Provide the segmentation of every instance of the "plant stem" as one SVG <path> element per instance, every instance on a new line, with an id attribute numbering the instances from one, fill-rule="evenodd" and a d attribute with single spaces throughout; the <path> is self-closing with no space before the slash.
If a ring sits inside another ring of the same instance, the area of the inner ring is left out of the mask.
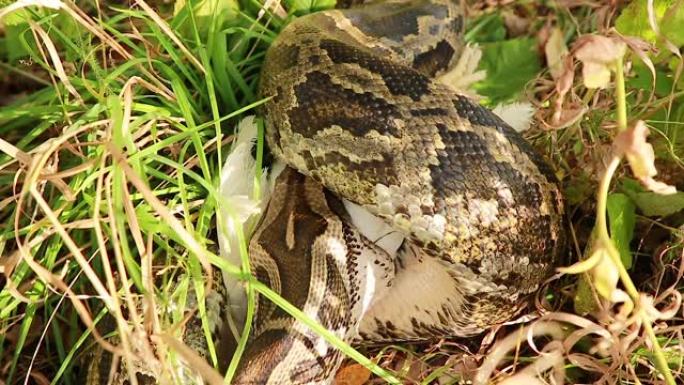
<path id="1" fill-rule="evenodd" d="M 616 88 L 617 114 L 618 132 L 621 132 L 627 129 L 626 95 L 625 88 L 623 58 L 619 57 L 616 62 Z"/>
<path id="2" fill-rule="evenodd" d="M 612 177 L 622 158 L 615 155 L 611 160 L 608 167 L 605 172 L 600 184 L 597 205 L 597 222 L 596 224 L 599 242 L 604 245 L 613 263 L 617 269 L 621 280 L 627 293 L 637 307 L 637 313 L 642 322 L 645 331 L 651 343 L 657 369 L 660 371 L 668 385 L 677 385 L 667 363 L 666 358 L 652 326 L 652 321 L 648 315 L 640 305 L 640 295 L 621 259 L 620 255 L 608 233 L 606 222 L 606 206 L 608 191 Z"/>
<path id="3" fill-rule="evenodd" d="M 602 240 L 610 239 L 607 227 L 606 215 L 607 211 L 607 198 L 609 191 L 610 185 L 613 175 L 620 163 L 622 157 L 614 156 L 610 161 L 600 181 L 597 197 L 596 228 L 598 232 L 598 237 L 604 239 Z"/>
<path id="4" fill-rule="evenodd" d="M 606 218 L 607 214 L 607 201 L 610 185 L 614 174 L 622 159 L 622 155 L 614 155 L 611 159 L 600 182 L 597 197 L 596 227 L 597 233 L 597 242 L 604 246 L 613 263 L 617 269 L 622 283 L 628 295 L 636 306 L 637 314 L 641 320 L 646 334 L 651 343 L 657 369 L 663 376 L 667 385 L 676 385 L 675 380 L 668 366 L 667 361 L 651 323 L 652 321 L 648 315 L 640 305 L 640 295 L 621 259 L 618 251 L 609 235 Z M 616 61 L 616 92 L 618 133 L 627 130 L 626 99 L 622 57 Z"/>

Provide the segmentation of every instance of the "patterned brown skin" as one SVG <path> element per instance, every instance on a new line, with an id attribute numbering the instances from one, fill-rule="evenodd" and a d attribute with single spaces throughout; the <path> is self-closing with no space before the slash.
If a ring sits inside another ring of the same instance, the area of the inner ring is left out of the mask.
<path id="1" fill-rule="evenodd" d="M 326 11 L 298 18 L 285 28 L 267 52 L 260 87 L 261 95 L 273 97 L 264 105 L 269 148 L 289 166 L 277 179 L 267 210 L 249 244 L 250 260 L 256 277 L 346 342 L 371 343 L 473 335 L 511 318 L 548 277 L 564 251 L 563 201 L 551 168 L 520 135 L 492 113 L 435 79 L 454 65 L 462 49 L 461 37 L 464 23 L 460 3 L 445 0 L 389 0 L 342 10 Z M 344 356 L 301 323 L 264 298 L 259 298 L 251 340 L 233 383 L 238 384 L 329 384 Z M 366 236 L 342 199 L 364 207 L 407 236 L 400 249 L 392 256 Z"/>
<path id="2" fill-rule="evenodd" d="M 315 181 L 287 167 L 278 178 L 266 211 L 250 243 L 249 252 L 252 269 L 259 281 L 264 282 L 305 313 L 342 339 L 349 340 L 355 333 L 360 314 L 358 288 L 363 285 L 360 274 L 349 274 L 358 270 L 355 266 L 360 247 L 374 247 L 346 222 L 342 203 Z M 345 357 L 321 338 L 267 299 L 260 297 L 257 304 L 253 335 L 233 384 L 327 384 Z"/>
<path id="3" fill-rule="evenodd" d="M 563 201 L 552 169 L 524 139 L 496 115 L 434 79 L 453 65 L 460 54 L 463 19 L 460 4 L 446 0 L 383 1 L 350 9 L 326 11 L 296 19 L 284 29 L 267 52 L 260 86 L 262 95 L 274 97 L 265 105 L 268 144 L 276 156 L 305 177 L 288 168 L 249 247 L 257 276 L 298 307 L 312 311 L 312 316 L 347 340 L 358 342 L 383 342 L 473 335 L 511 318 L 550 275 L 564 250 Z M 321 339 L 268 302 L 260 299 L 253 340 L 237 383 L 329 383 L 340 360 Z M 347 226 L 357 244 L 367 245 L 369 241 L 353 227 L 344 207 L 319 197 L 333 194 L 364 207 L 409 237 L 394 260 L 394 270 L 386 292 L 361 314 L 348 293 L 362 274 L 347 260 L 347 276 L 341 266 L 334 273 L 314 264 L 327 266 L 322 257 L 312 258 L 313 244 L 337 238 L 346 241 L 335 228 Z M 338 305 L 324 309 L 317 300 L 322 291 Z M 338 276 L 348 292 L 333 290 L 328 278 Z M 293 240 L 299 250 L 282 246 Z M 313 346 L 324 347 L 325 354 L 317 354 Z M 294 377 L 306 371 L 307 381 Z M 276 364 L 280 375 L 272 376 Z"/>

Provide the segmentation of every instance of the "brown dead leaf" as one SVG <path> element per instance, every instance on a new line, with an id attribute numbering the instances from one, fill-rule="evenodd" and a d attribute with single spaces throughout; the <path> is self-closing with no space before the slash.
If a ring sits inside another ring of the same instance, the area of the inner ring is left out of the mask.
<path id="1" fill-rule="evenodd" d="M 584 64 L 582 71 L 584 83 L 587 88 L 604 88 L 609 84 L 611 71 L 615 70 L 616 61 L 624 55 L 627 47 L 625 43 L 617 39 L 599 35 L 587 35 L 578 39 L 575 44 L 575 57 Z"/>
<path id="2" fill-rule="evenodd" d="M 620 57 L 624 55 L 626 51 L 626 45 L 621 41 L 609 37 L 598 35 L 587 35 L 577 39 L 576 46 L 575 57 L 582 62 L 593 62 L 605 64 L 607 65 L 615 62 Z"/>
<path id="3" fill-rule="evenodd" d="M 557 113 L 554 113 L 551 123 L 546 123 L 549 129 L 560 129 L 568 127 L 580 121 L 582 118 L 589 110 L 587 107 L 583 107 L 576 105 L 572 105 L 568 107 L 563 107 L 559 104 L 556 108 Z"/>
<path id="4" fill-rule="evenodd" d="M 565 56 L 562 62 L 562 72 L 556 82 L 555 87 L 557 95 L 554 102 L 554 113 L 552 119 L 552 125 L 556 126 L 560 126 L 563 119 L 562 118 L 565 101 L 567 94 L 571 91 L 574 81 L 574 74 L 575 70 L 574 61 L 571 56 Z"/>
<path id="5" fill-rule="evenodd" d="M 544 46 L 544 49 L 546 58 L 550 72 L 554 80 L 558 81 L 564 73 L 565 66 L 564 63 L 564 58 L 568 55 L 568 50 L 562 31 L 557 27 L 553 27 Z"/>
<path id="6" fill-rule="evenodd" d="M 511 37 L 521 36 L 529 31 L 530 25 L 530 20 L 526 18 L 518 16 L 518 15 L 511 11 L 504 11 L 502 15 L 503 17 L 506 28 Z"/>
<path id="7" fill-rule="evenodd" d="M 334 380 L 334 385 L 362 385 L 369 381 L 371 374 L 370 370 L 360 364 L 356 363 L 351 364 L 341 368 L 337 373 Z"/>
<path id="8" fill-rule="evenodd" d="M 49 385 L 51 382 L 49 378 L 45 375 L 40 372 L 36 371 L 31 371 L 29 374 L 33 380 L 34 380 L 36 385 Z"/>
<path id="9" fill-rule="evenodd" d="M 654 192 L 661 194 L 672 194 L 676 193 L 676 187 L 657 181 L 653 177 L 658 174 L 655 165 L 655 157 L 653 147 L 646 141 L 649 131 L 644 121 L 639 120 L 633 127 L 618 134 L 613 143 L 615 151 L 619 154 L 624 154 L 628 161 L 631 169 L 634 175 L 645 187 Z"/>

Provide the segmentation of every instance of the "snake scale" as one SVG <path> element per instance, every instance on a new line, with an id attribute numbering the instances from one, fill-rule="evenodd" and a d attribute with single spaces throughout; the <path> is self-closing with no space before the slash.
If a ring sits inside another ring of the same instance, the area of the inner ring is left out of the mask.
<path id="1" fill-rule="evenodd" d="M 331 10 L 298 18 L 286 27 L 268 50 L 262 72 L 261 94 L 273 98 L 265 104 L 267 142 L 272 152 L 289 166 L 278 176 L 269 206 L 249 246 L 255 276 L 344 340 L 359 342 L 382 342 L 472 335 L 511 318 L 553 270 L 563 247 L 562 200 L 552 169 L 517 133 L 493 113 L 435 79 L 454 65 L 462 49 L 461 38 L 464 22 L 461 4 L 447 0 L 401 0 L 370 3 L 346 10 Z M 342 361 L 342 355 L 266 299 L 259 299 L 253 339 L 236 382 L 240 384 L 327 384 Z"/>
<path id="2" fill-rule="evenodd" d="M 256 277 L 340 338 L 351 343 L 384 343 L 392 341 L 415 341 L 453 336 L 471 336 L 513 317 L 554 270 L 564 249 L 563 202 L 554 173 L 542 157 L 516 132 L 493 113 L 438 80 L 460 58 L 464 20 L 461 4 L 453 0 L 389 0 L 311 14 L 291 21 L 268 49 L 261 75 L 260 94 L 270 98 L 263 107 L 268 147 L 279 161 L 269 203 L 249 243 L 250 264 Z M 342 354 L 267 299 L 259 297 L 251 339 L 233 384 L 329 384 L 344 358 Z"/>

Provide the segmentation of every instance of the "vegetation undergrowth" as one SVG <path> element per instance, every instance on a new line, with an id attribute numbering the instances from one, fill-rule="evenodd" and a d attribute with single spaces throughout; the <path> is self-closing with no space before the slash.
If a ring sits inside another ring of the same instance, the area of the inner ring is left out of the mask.
<path id="1" fill-rule="evenodd" d="M 570 5 L 542 2 L 469 2 L 470 19 L 466 39 L 482 48 L 480 67 L 489 75 L 474 87 L 488 107 L 525 100 L 533 103 L 538 124 L 524 133 L 552 161 L 565 190 L 574 260 L 569 258 L 564 273 L 577 273 L 554 280 L 537 300 L 539 320 L 502 327 L 481 338 L 363 349 L 365 356 L 335 338 L 247 274 L 246 248 L 241 249 L 244 266 L 235 266 L 216 255 L 216 211 L 221 201 L 216 189 L 237 122 L 264 102 L 255 92 L 264 51 L 286 22 L 299 15 L 335 5 L 330 1 L 290 1 L 280 2 L 192 0 L 152 4 L 137 0 L 129 4 L 48 0 L 0 1 L 0 96 L 0 289 L 0 379 L 2 383 L 81 384 L 88 352 L 98 345 L 116 353 L 124 362 L 142 361 L 169 368 L 180 359 L 189 363 L 208 384 L 231 379 L 240 355 L 226 356 L 211 340 L 209 293 L 222 283 L 212 269 L 244 278 L 252 299 L 258 291 L 326 336 L 362 365 L 347 363 L 337 375 L 338 383 L 455 383 L 469 379 L 479 383 L 678 383 L 684 363 L 681 294 L 684 189 L 682 167 L 684 111 L 681 49 L 684 43 L 682 2 L 637 0 L 627 4 L 603 3 Z M 197 314 L 201 320 L 208 353 L 203 359 L 180 342 L 182 327 Z M 196 374 L 167 370 L 168 384 Z M 631 167 L 621 167 L 623 156 Z M 240 352 L 247 339 L 237 342 Z"/>

